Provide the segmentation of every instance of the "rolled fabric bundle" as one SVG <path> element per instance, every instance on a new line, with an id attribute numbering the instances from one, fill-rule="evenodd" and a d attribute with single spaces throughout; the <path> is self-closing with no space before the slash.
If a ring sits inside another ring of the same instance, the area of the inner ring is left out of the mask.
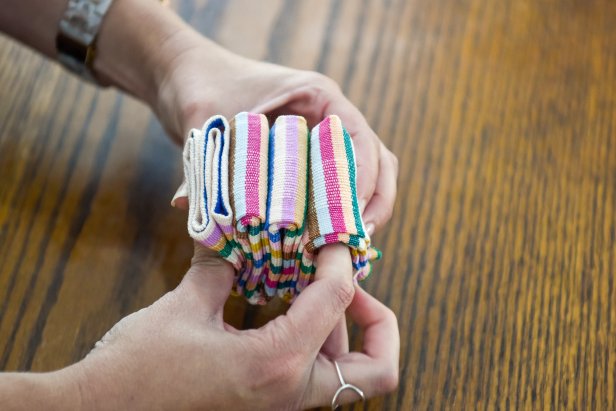
<path id="1" fill-rule="evenodd" d="M 306 121 L 303 117 L 290 115 L 278 117 L 270 132 L 269 151 L 269 171 L 267 213 L 267 224 L 268 250 L 270 255 L 268 276 L 265 280 L 265 290 L 267 297 L 273 297 L 277 291 L 279 296 L 284 297 L 289 289 L 295 289 L 295 258 L 304 228 L 307 194 L 308 132 Z"/>
<path id="2" fill-rule="evenodd" d="M 310 141 L 309 184 L 309 196 L 307 216 L 308 240 L 303 248 L 314 255 L 316 249 L 326 244 L 337 243 L 347 244 L 351 249 L 355 280 L 362 280 L 370 274 L 371 268 L 370 259 L 380 258 L 379 250 L 371 250 L 369 236 L 366 231 L 360 213 L 356 190 L 356 165 L 354 151 L 350 136 L 344 128 L 338 116 L 330 115 L 312 129 Z"/>
<path id="3" fill-rule="evenodd" d="M 264 230 L 267 213 L 268 169 L 269 128 L 267 118 L 261 114 L 243 112 L 236 115 L 232 122 L 231 133 L 229 172 L 231 180 L 230 185 L 230 198 L 231 206 L 234 211 L 234 239 L 240 244 L 245 256 L 246 263 L 242 268 L 236 279 L 236 292 L 245 296 L 250 302 L 259 304 L 264 303 L 265 297 L 262 290 L 264 282 L 262 276 L 267 274 L 267 237 Z"/>
<path id="4" fill-rule="evenodd" d="M 216 251 L 237 269 L 241 268 L 243 261 L 243 257 L 237 248 L 233 239 L 233 216 L 228 193 L 229 124 L 223 116 L 213 116 L 205 122 L 202 130 L 192 129 L 185 145 L 183 154 L 185 179 L 189 204 L 189 209 L 187 226 L 190 236 L 203 245 Z"/>

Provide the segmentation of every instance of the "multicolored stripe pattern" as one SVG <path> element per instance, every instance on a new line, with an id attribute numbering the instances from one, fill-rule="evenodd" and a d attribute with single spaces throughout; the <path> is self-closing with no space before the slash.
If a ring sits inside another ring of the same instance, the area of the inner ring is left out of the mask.
<path id="1" fill-rule="evenodd" d="M 291 302 L 309 283 L 313 281 L 316 269 L 315 264 L 315 257 L 312 251 L 307 250 L 305 245 L 309 243 L 310 234 L 306 228 L 300 242 L 296 256 L 295 270 L 294 274 L 297 281 L 295 285 L 295 289 L 291 295 L 286 295 L 286 300 Z"/>
<path id="2" fill-rule="evenodd" d="M 188 230 L 191 237 L 205 246 L 216 251 L 237 269 L 242 266 L 243 256 L 235 246 L 233 238 L 233 216 L 228 194 L 229 134 L 229 124 L 223 116 L 213 116 L 205 123 L 202 130 L 192 129 L 185 145 L 183 155 L 185 180 L 188 185 L 189 212 L 188 219 Z"/>
<path id="3" fill-rule="evenodd" d="M 270 131 L 265 115 L 244 112 L 236 115 L 229 125 L 223 116 L 214 116 L 207 121 L 202 130 L 192 130 L 184 148 L 184 164 L 189 202 L 188 232 L 196 241 L 219 252 L 237 271 L 234 290 L 254 304 L 263 304 L 276 295 L 290 302 L 314 279 L 316 254 L 324 244 L 343 243 L 349 245 L 356 280 L 362 280 L 370 274 L 372 260 L 380 258 L 380 252 L 372 247 L 361 218 L 356 191 L 356 166 L 352 140 L 337 116 L 328 116 L 309 133 L 305 119 L 298 116 L 280 116 Z"/>
<path id="4" fill-rule="evenodd" d="M 344 243 L 351 246 L 356 279 L 364 279 L 370 272 L 369 254 L 370 241 L 362 221 L 356 191 L 356 167 L 355 156 L 351 137 L 343 127 L 340 118 L 334 115 L 330 115 L 312 129 L 310 144 L 309 200 L 307 218 L 309 237 L 305 249 L 313 253 L 318 248 L 330 243 Z"/>
<path id="5" fill-rule="evenodd" d="M 306 121 L 303 117 L 290 115 L 278 117 L 270 132 L 269 155 L 269 180 L 267 214 L 267 230 L 270 256 L 269 263 L 269 274 L 265 280 L 265 291 L 268 298 L 277 294 L 285 299 L 296 287 L 295 265 L 296 255 L 304 228 L 307 194 L 308 137 L 309 133 Z"/>
<path id="6" fill-rule="evenodd" d="M 266 234 L 264 230 L 267 215 L 268 181 L 269 129 L 267 118 L 262 114 L 242 112 L 236 115 L 232 122 L 231 141 L 230 151 L 232 160 L 230 164 L 231 188 L 231 205 L 234 211 L 234 233 L 236 241 L 241 245 L 247 263 L 240 272 L 236 282 L 237 293 L 243 293 L 251 302 L 258 303 L 263 302 L 262 289 L 262 274 L 266 273 L 267 265 Z"/>

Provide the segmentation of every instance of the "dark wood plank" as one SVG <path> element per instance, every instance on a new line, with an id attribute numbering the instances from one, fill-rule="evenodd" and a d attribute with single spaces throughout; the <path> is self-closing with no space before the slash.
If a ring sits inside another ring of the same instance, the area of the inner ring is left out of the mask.
<path id="1" fill-rule="evenodd" d="M 401 380 L 397 392 L 353 409 L 614 409 L 616 385 L 616 291 L 614 285 L 616 243 L 616 4 L 607 0 L 523 1 L 435 0 L 216 1 L 177 0 L 174 7 L 204 33 L 238 53 L 304 69 L 318 69 L 334 78 L 364 113 L 375 130 L 400 159 L 399 198 L 392 222 L 373 239 L 386 256 L 364 286 L 397 313 L 402 337 Z M 6 370 L 50 370 L 80 359 L 109 327 L 121 317 L 149 303 L 176 285 L 189 263 L 192 247 L 184 231 L 183 215 L 167 205 L 181 174 L 180 155 L 142 104 L 111 91 L 96 91 L 8 40 L 0 39 L 0 368 Z M 282 307 L 254 310 L 239 300 L 229 300 L 226 317 L 237 326 L 261 324 Z M 360 336 L 353 330 L 352 346 L 358 347 Z"/>

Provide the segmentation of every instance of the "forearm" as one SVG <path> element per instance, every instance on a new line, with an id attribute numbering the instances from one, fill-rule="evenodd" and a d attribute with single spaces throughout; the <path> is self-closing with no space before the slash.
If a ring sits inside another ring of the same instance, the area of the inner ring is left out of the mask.
<path id="1" fill-rule="evenodd" d="M 33 410 L 38 409 L 55 410 L 78 409 L 82 408 L 79 385 L 76 379 L 71 378 L 72 371 L 63 370 L 58 372 L 46 373 L 0 373 L 0 409 L 8 411 L 19 410 Z"/>
<path id="2" fill-rule="evenodd" d="M 115 0 L 102 23 L 97 41 L 97 53 L 94 62 L 94 70 L 102 81 L 117 87 L 149 103 L 155 99 L 158 86 L 172 59 L 167 47 L 172 40 L 180 36 L 199 36 L 175 14 L 154 0 Z"/>
<path id="3" fill-rule="evenodd" d="M 170 69 L 176 56 L 189 47 L 208 45 L 212 52 L 212 61 L 216 60 L 217 56 L 227 53 L 223 49 L 201 36 L 185 23 L 171 10 L 163 6 L 157 0 L 114 0 L 102 22 L 96 42 L 96 57 L 94 61 L 94 72 L 102 82 L 119 88 L 143 100 L 151 105 L 156 98 L 158 87 Z M 59 24 L 69 0 L 6 0 L 0 11 L 0 30 L 14 38 L 53 59 L 57 57 L 55 41 Z"/>
<path id="4" fill-rule="evenodd" d="M 94 64 L 94 72 L 103 82 L 117 87 L 147 101 L 151 101 L 157 80 L 167 63 L 166 56 L 162 54 L 163 45 L 179 33 L 188 33 L 193 32 L 172 11 L 168 10 L 154 0 L 115 0 L 103 20 L 98 34 Z M 0 29 L 14 38 L 53 59 L 57 59 L 56 40 L 60 20 L 67 7 L 68 0 L 7 0 L 0 10 Z"/>
<path id="5" fill-rule="evenodd" d="M 68 0 L 5 0 L 0 10 L 0 31 L 4 32 L 14 38 L 51 58 L 55 58 L 55 39 L 57 32 L 59 22 L 63 13 L 67 6 Z"/>

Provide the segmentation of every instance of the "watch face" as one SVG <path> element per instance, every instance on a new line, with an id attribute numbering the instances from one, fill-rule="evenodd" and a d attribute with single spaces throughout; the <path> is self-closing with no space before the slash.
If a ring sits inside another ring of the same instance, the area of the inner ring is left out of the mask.
<path id="1" fill-rule="evenodd" d="M 71 27 L 75 29 L 83 32 L 88 31 L 89 27 L 89 22 L 96 18 L 93 7 L 89 3 L 85 2 L 77 5 L 73 8 L 69 8 L 66 12 L 63 20 L 68 23 Z"/>

